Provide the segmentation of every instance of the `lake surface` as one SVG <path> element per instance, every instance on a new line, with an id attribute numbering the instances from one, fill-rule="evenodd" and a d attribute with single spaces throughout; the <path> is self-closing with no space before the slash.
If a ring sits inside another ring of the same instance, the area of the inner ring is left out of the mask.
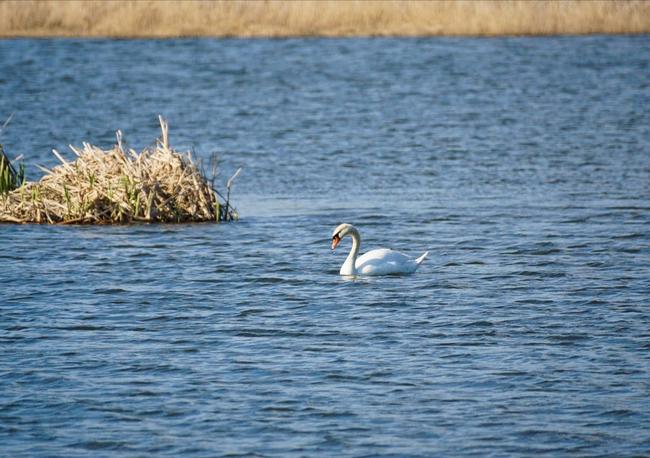
<path id="1" fill-rule="evenodd" d="M 0 40 L 0 119 L 16 113 L 0 139 L 11 156 L 24 154 L 31 179 L 40 177 L 36 164 L 52 167 L 58 162 L 49 150 L 87 141 L 110 148 L 118 128 L 138 150 L 158 136 L 157 114 L 169 119 L 172 144 L 201 158 L 219 153 L 222 183 L 240 166 L 244 168 L 232 192 L 242 220 L 235 224 L 162 225 L 119 227 L 1 226 L 0 369 L 0 456 L 494 456 L 521 455 L 650 456 L 650 36 L 596 37 L 504 38 L 216 40 Z M 391 247 L 416 256 L 429 249 L 430 255 L 415 275 L 349 280 L 337 275 L 351 242 L 347 238 L 332 255 L 329 247 L 332 229 L 341 222 L 355 223 L 362 233 L 362 248 Z"/>

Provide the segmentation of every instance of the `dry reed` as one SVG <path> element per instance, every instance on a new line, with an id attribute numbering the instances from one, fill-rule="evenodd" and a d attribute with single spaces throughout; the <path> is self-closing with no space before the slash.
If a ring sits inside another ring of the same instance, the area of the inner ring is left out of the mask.
<path id="1" fill-rule="evenodd" d="M 28 1 L 2 0 L 0 4 L 0 37 L 36 36 L 178 37 L 201 36 L 281 37 L 286 36 L 362 36 L 503 35 L 590 34 L 650 33 L 650 2 L 639 0 L 484 0 L 464 1 L 448 0 L 430 1 L 312 0 L 296 1 L 220 0 L 214 1 L 196 0 L 168 1 L 76 0 Z"/>
<path id="2" fill-rule="evenodd" d="M 178 153 L 168 145 L 168 124 L 160 117 L 162 136 L 153 147 L 148 148 L 139 153 L 133 150 L 125 151 L 121 139 L 121 132 L 117 133 L 117 144 L 113 149 L 106 151 L 86 143 L 81 150 L 71 147 L 77 158 L 72 162 L 67 161 L 56 151 L 52 151 L 62 163 L 51 170 L 38 182 L 27 182 L 14 191 L 0 196 L 0 222 L 26 223 L 105 224 L 140 222 L 194 222 L 233 220 L 238 216 L 228 202 L 222 203 L 216 190 L 193 162 L 190 155 Z M 231 179 L 227 185 L 230 191 Z"/>

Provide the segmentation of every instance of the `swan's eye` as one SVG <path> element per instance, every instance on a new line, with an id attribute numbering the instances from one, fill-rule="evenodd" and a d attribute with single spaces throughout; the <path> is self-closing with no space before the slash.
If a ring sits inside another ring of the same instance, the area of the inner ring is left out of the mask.
<path id="1" fill-rule="evenodd" d="M 340 238 L 339 234 L 335 234 L 332 238 L 332 240 L 336 240 L 340 239 Z"/>

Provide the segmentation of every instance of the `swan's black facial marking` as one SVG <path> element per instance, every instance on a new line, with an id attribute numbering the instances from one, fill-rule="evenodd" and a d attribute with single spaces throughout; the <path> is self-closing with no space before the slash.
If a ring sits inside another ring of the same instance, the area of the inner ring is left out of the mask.
<path id="1" fill-rule="evenodd" d="M 331 247 L 333 251 L 339 243 L 341 239 L 338 233 L 332 237 L 332 242 Z"/>

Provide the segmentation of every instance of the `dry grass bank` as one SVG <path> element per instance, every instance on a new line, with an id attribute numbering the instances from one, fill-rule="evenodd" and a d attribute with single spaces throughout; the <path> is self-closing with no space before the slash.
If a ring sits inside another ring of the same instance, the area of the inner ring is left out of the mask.
<path id="1" fill-rule="evenodd" d="M 519 35 L 619 33 L 650 33 L 650 1 L 634 0 L 552 0 L 400 1 L 396 0 L 374 1 L 367 0 L 241 1 L 237 0 L 225 1 L 185 0 L 181 1 L 67 0 L 1 0 L 0 5 L 0 37 L 36 36 L 145 37 L 231 36 L 245 37 L 394 35 L 401 36 L 434 35 Z"/>

